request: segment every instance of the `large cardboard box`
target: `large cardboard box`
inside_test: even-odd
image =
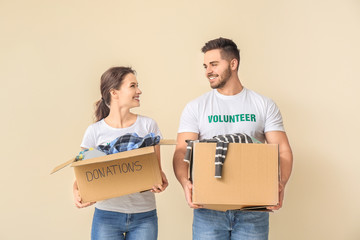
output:
[[[230,143],[222,171],[222,178],[219,179],[214,177],[215,173],[215,160],[216,143],[195,143],[193,150],[193,167],[192,171],[193,185],[193,203],[203,205],[205,208],[224,211],[234,209],[260,209],[267,206],[278,205],[279,158],[278,149],[278,144],[258,144]]]
[[[133,193],[149,190],[155,185],[162,183],[159,164],[156,155],[154,146],[151,146],[104,156],[78,161],[74,158],[56,167],[51,173],[56,172],[69,165],[73,168],[83,202],[86,202],[98,201],[111,198]],[[162,140],[160,144],[174,144],[174,140]]]

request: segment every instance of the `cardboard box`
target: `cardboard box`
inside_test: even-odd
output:
[[[278,154],[278,144],[256,144],[230,143],[228,149],[226,159],[222,171],[222,178],[219,179],[214,177],[215,173],[215,160],[216,143],[195,143],[193,150],[193,167],[192,171],[193,183],[193,203],[203,205],[205,208],[224,211],[234,209],[261,208],[278,204],[279,159]]]
[[[65,167],[71,164],[74,170],[82,200],[86,202],[98,201],[133,193],[149,190],[155,185],[162,183],[159,164],[156,155],[154,146],[150,146],[129,151],[78,161],[74,158],[56,167],[51,173],[56,172]],[[159,144],[174,144],[174,140],[162,140]]]

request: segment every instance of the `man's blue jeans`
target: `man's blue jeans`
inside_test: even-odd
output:
[[[158,221],[157,214],[156,210],[151,211],[142,213],[128,214],[116,212],[102,210],[95,208],[92,226],[91,239],[94,240],[124,240],[122,239],[131,240],[137,240],[141,239],[152,240],[156,240],[158,232]]]
[[[269,224],[269,214],[266,212],[248,212],[236,210],[230,210],[225,212],[206,209],[194,209],[193,230],[193,240],[268,240]]]

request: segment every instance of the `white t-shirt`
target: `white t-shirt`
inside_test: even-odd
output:
[[[199,140],[212,138],[217,135],[237,133],[245,133],[264,143],[265,141],[265,132],[274,131],[284,131],[281,113],[275,103],[270,99],[245,88],[241,92],[235,95],[229,96],[221,94],[215,89],[207,93],[188,103],[182,113],[180,121],[179,133],[184,132],[193,132],[199,134]]]
[[[134,124],[126,128],[114,128],[108,125],[103,119],[89,126],[85,132],[81,146],[83,148],[96,148],[97,146],[109,143],[116,138],[129,133],[137,133],[139,137],[143,137],[149,133],[153,133],[162,137],[157,124],[154,120],[148,117],[137,115],[137,118]],[[148,191],[141,193],[136,193],[122,196],[101,201],[95,204],[96,208],[103,210],[127,213],[139,213],[154,210],[156,206],[154,193]]]

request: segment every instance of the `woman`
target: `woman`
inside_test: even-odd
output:
[[[118,137],[130,133],[135,133],[142,138],[149,133],[162,136],[155,121],[147,117],[131,113],[130,109],[140,106],[140,102],[139,97],[142,92],[138,87],[138,83],[133,69],[125,67],[113,67],[108,70],[102,75],[100,88],[102,97],[96,104],[96,108],[95,112],[96,122],[88,127],[85,133],[81,146],[84,149],[106,144]],[[165,174],[161,170],[162,180],[162,185],[154,186],[151,191],[131,194],[102,201],[95,204],[95,209],[92,226],[91,239],[125,239],[129,240],[138,239],[157,239],[157,217],[154,193],[158,193],[164,191],[168,184]],[[90,206],[95,203],[82,203],[76,180],[73,187],[75,204],[79,208]],[[160,165],[160,152],[159,145],[155,145],[155,149]]]

